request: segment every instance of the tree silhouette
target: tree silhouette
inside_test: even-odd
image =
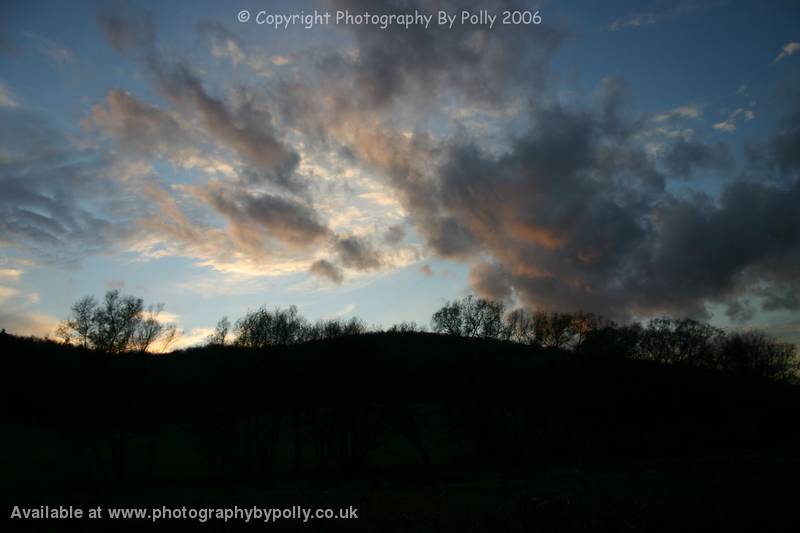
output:
[[[175,340],[177,330],[175,324],[164,324],[158,318],[163,309],[163,304],[152,305],[145,308],[142,298],[123,295],[117,290],[109,290],[100,304],[94,297],[87,296],[77,301],[71,308],[71,315],[60,324],[56,334],[65,342],[94,350],[117,354],[130,351],[145,352],[152,348],[157,342],[161,342],[163,351]]]
[[[462,299],[446,303],[442,308],[435,312],[431,320],[433,332],[442,333],[464,337],[505,339],[509,338],[510,333],[503,321],[504,307],[502,303],[476,298],[471,295]]]
[[[716,367],[727,372],[783,381],[796,381],[800,368],[795,345],[776,341],[760,331],[746,331],[733,333],[724,338],[720,344],[716,357]]]
[[[228,341],[229,334],[231,329],[231,325],[227,316],[223,316],[217,323],[213,334],[208,337],[207,342],[210,345],[214,345],[225,346]]]

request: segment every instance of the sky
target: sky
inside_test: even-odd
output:
[[[444,302],[471,294],[530,309],[594,312],[621,322],[666,315],[698,318],[724,328],[761,328],[782,339],[800,343],[800,7],[797,2],[498,1],[492,2],[323,0],[319,2],[237,1],[11,2],[0,4],[0,326],[17,334],[49,335],[77,299],[115,289],[166,305],[162,317],[180,326],[183,346],[204,340],[223,314],[234,320],[255,307],[296,305],[308,319],[358,316],[379,327],[407,320],[425,324]],[[387,15],[432,15],[427,27],[416,18],[406,27]],[[328,23],[307,24],[297,15],[331,13]],[[503,11],[519,11],[518,24],[503,24]],[[377,16],[336,20],[338,14],[365,15]],[[456,19],[439,25],[440,11]]]

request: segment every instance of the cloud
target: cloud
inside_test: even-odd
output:
[[[788,342],[800,347],[800,321],[791,321],[775,324],[768,324],[760,325],[759,328],[769,335],[774,337],[783,342]]]
[[[54,333],[59,321],[57,318],[44,314],[31,312],[24,309],[16,308],[7,308],[5,309],[0,309],[0,327],[11,333],[18,335],[31,335],[41,337],[45,337]]]
[[[0,83],[0,107],[15,108],[20,106],[20,105],[16,97],[11,90],[11,89],[1,82]]]
[[[207,327],[203,328],[193,328],[188,331],[181,331],[177,339],[168,349],[173,350],[178,350],[200,345],[204,344],[214,332],[214,328]]]
[[[0,285],[0,303],[3,303],[9,300],[13,299],[17,297],[21,294],[19,290],[12,287],[8,287]]]
[[[260,105],[254,94],[243,88],[235,92],[233,102],[228,102],[210,94],[204,87],[201,78],[185,63],[168,59],[160,52],[155,43],[156,34],[150,13],[132,10],[123,14],[99,13],[98,22],[109,44],[122,53],[143,63],[153,76],[156,88],[178,108],[197,116],[215,140],[238,153],[250,166],[241,174],[252,183],[271,182],[293,192],[301,192],[305,187],[294,174],[299,162],[299,155],[276,136],[269,110]],[[206,32],[219,38],[221,27],[209,24],[205,24]]]
[[[307,246],[329,236],[331,232],[318,218],[315,212],[310,207],[292,199],[268,194],[251,194],[241,190],[230,191],[218,184],[212,182],[210,186],[197,192],[198,196],[227,218],[236,239],[243,245],[252,250],[259,250],[263,245],[263,236],[268,236],[285,244],[300,246]]]
[[[107,42],[117,51],[122,54],[142,58],[142,54],[154,53],[152,49],[155,39],[155,29],[152,14],[146,11],[125,6],[123,10],[112,11],[108,10],[99,12],[97,16],[98,24]]]
[[[730,170],[733,166],[727,145],[722,143],[711,144],[689,139],[678,139],[668,149],[663,157],[663,163],[672,177],[680,179],[690,178],[696,170],[705,169],[710,169],[722,171]]]
[[[349,315],[355,310],[356,306],[354,303],[350,303],[328,315],[324,318],[329,319],[335,319],[344,317]]]
[[[212,56],[219,58],[226,58],[236,65],[244,62],[246,58],[241,41],[236,35],[228,30],[221,24],[215,21],[202,21],[198,26],[198,30],[203,37],[208,41],[209,48]]]
[[[186,150],[191,146],[192,137],[174,116],[161,110],[157,107],[141,101],[126,91],[119,89],[109,91],[104,105],[99,104],[92,107],[90,116],[82,121],[88,127],[98,128],[118,142],[122,150],[127,153],[148,158],[173,154],[177,151]]]
[[[74,54],[71,49],[52,40],[44,36],[31,32],[24,32],[24,35],[32,42],[34,47],[37,51],[57,64],[61,65],[75,62]]]
[[[343,275],[340,269],[327,260],[322,259],[316,261],[310,266],[309,271],[312,274],[318,277],[326,279],[338,285],[342,283],[343,279]]]
[[[19,280],[23,273],[23,270],[19,269],[4,268],[0,268],[0,279],[9,280]]]
[[[426,29],[417,26],[392,33],[388,40],[384,31],[369,25],[344,27],[355,39],[358,54],[330,52],[321,64],[330,76],[354,80],[352,98],[357,106],[380,107],[391,105],[400,97],[413,99],[423,105],[432,105],[431,96],[438,94],[437,88],[446,88],[472,100],[505,106],[511,96],[509,91],[518,89],[523,81],[534,87],[542,87],[546,81],[550,56],[563,40],[563,33],[552,25],[540,25],[534,33],[522,27],[508,26],[501,33],[459,24],[450,30],[438,28]],[[426,11],[433,7],[426,2],[396,0],[377,4],[367,0],[328,0],[330,8],[354,12],[399,13],[413,13],[415,9]]]
[[[106,154],[90,148],[81,148],[37,114],[16,108],[0,108],[0,143],[4,148],[4,157],[0,158],[0,184],[4,193],[0,196],[0,232],[4,240],[16,244],[49,263],[75,264],[88,254],[109,251],[132,236],[131,220],[145,215],[147,210],[137,197],[129,194],[123,181],[108,179],[108,175],[124,175],[125,170]]]
[[[293,62],[289,56],[275,55],[270,58],[273,65],[280,66],[287,65]]]
[[[730,112],[727,119],[713,125],[714,129],[730,133],[736,132],[738,122],[742,120],[749,121],[754,119],[756,114],[751,110],[742,108],[738,108]]]
[[[787,57],[789,57],[800,50],[800,42],[789,42],[782,47],[782,51],[775,58],[772,63],[775,64]]]
[[[391,245],[395,245],[401,243],[405,238],[405,231],[401,225],[391,225],[386,231],[383,237],[383,241],[387,244]]]
[[[663,122],[678,119],[692,119],[699,118],[702,113],[702,109],[700,106],[693,104],[689,104],[677,107],[666,112],[655,115],[653,118],[656,122]]]
[[[503,269],[497,265],[484,262],[479,262],[470,269],[470,281],[473,289],[478,296],[492,301],[505,302],[510,301],[513,293],[513,291],[509,277]]]
[[[655,24],[681,16],[693,12],[697,10],[697,6],[690,4],[683,4],[672,8],[658,11],[643,12],[631,14],[621,18],[613,20],[608,26],[608,31],[616,31],[626,29],[635,29]]]
[[[380,253],[365,239],[355,236],[337,237],[334,247],[335,251],[341,262],[346,267],[361,271],[373,270],[381,267],[382,263]]]
[[[800,247],[794,227],[799,185],[730,181],[717,201],[703,194],[684,198],[670,194],[656,165],[660,160],[669,173],[684,179],[700,169],[733,170],[726,144],[707,144],[682,135],[667,140],[660,159],[651,158],[639,140],[647,124],[635,117],[626,119],[624,85],[606,84],[590,106],[543,105],[528,112],[529,131],[513,138],[508,149],[494,153],[466,135],[439,142],[421,136],[403,137],[384,131],[380,146],[393,148],[372,159],[369,146],[356,146],[354,154],[383,168],[419,234],[434,254],[471,264],[470,285],[480,294],[502,300],[514,296],[528,307],[566,310],[585,309],[616,318],[665,313],[705,316],[707,303],[733,301],[763,285],[782,287],[795,285],[786,267]],[[740,110],[735,118],[748,119],[747,110]]]

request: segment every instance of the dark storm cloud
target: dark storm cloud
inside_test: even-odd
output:
[[[323,259],[315,261],[310,267],[308,272],[318,277],[326,279],[338,285],[342,283],[343,279],[343,275],[340,269],[329,261]]]
[[[752,319],[755,315],[756,310],[751,304],[749,300],[733,300],[726,304],[725,314],[733,323],[745,323]]]
[[[761,296],[765,298],[762,306],[764,310],[779,310],[784,309],[796,311],[800,309],[800,287],[795,286],[794,288],[789,288],[785,287],[776,289],[771,288],[761,292]]]
[[[116,51],[124,55],[133,55],[150,53],[154,45],[156,32],[152,14],[139,9],[127,8],[123,11],[100,11],[97,16],[98,23],[105,39]]]
[[[643,217],[647,204],[633,184],[622,186],[602,165],[611,152],[635,150],[630,144],[617,145],[618,121],[607,115],[609,107],[602,105],[595,111],[557,107],[534,112],[532,130],[514,142],[510,151],[500,156],[493,156],[470,144],[453,144],[438,172],[442,190],[442,204],[446,213],[473,236],[478,253],[490,251],[494,263],[480,263],[471,273],[472,286],[486,296],[506,298],[512,286],[522,301],[529,306],[576,308],[584,306],[602,307],[607,314],[616,314],[621,303],[615,287],[621,266],[644,238]],[[434,249],[438,251],[441,243],[433,242]]]
[[[732,320],[748,320],[757,300],[765,310],[796,309],[800,287],[797,265],[800,254],[800,185],[795,174],[798,168],[798,115],[790,114],[769,141],[751,147],[751,166],[738,174],[726,144],[708,144],[686,136],[658,138],[663,146],[655,157],[643,144],[652,130],[652,118],[631,112],[631,92],[620,77],[607,77],[585,104],[565,104],[549,90],[549,61],[566,34],[552,25],[491,31],[459,25],[453,29],[383,31],[367,25],[341,28],[353,36],[354,51],[325,50],[308,56],[313,68],[269,86],[269,103],[243,88],[222,100],[206,90],[200,77],[181,62],[167,61],[153,44],[155,33],[147,16],[123,28],[116,18],[102,22],[111,45],[148,65],[159,90],[178,108],[191,109],[217,141],[235,150],[247,164],[241,184],[230,191],[212,185],[202,197],[228,219],[232,235],[241,244],[263,252],[265,236],[290,244],[330,243],[334,259],[314,262],[309,273],[340,283],[343,269],[372,270],[383,266],[382,253],[366,237],[336,236],[319,220],[308,202],[247,190],[248,185],[268,181],[296,193],[304,188],[293,175],[299,159],[274,130],[272,115],[349,162],[380,172],[431,254],[469,263],[472,288],[481,295],[503,301],[515,296],[523,305],[538,308],[595,311],[616,319],[664,312],[703,317],[710,303],[722,304]],[[331,8],[362,12],[477,9],[485,5],[442,2],[370,2],[355,0],[330,0]],[[494,143],[441,110],[454,101],[459,112],[488,111],[501,126],[511,124]],[[679,182],[688,188],[675,193],[673,179],[688,179],[701,172],[747,176],[749,180],[727,181],[719,198],[696,192],[691,181]],[[199,29],[212,46],[236,61],[243,48],[237,38],[221,26],[207,23]],[[454,129],[407,132],[409,121],[425,125],[430,112],[432,121],[453,122]],[[618,27],[646,24],[680,14],[665,14],[623,20]],[[391,245],[402,241],[402,232],[391,230],[382,242]],[[761,166],[780,179],[762,180]]]
[[[710,144],[690,139],[680,139],[672,144],[663,158],[664,164],[671,177],[681,179],[688,179],[698,170],[709,169],[723,171],[729,170],[733,167],[727,145],[723,143]]]
[[[509,152],[492,156],[473,142],[452,141],[435,173],[435,203],[406,206],[429,245],[439,255],[452,257],[454,248],[462,251],[465,258],[490,255],[492,262],[479,261],[469,276],[474,290],[487,297],[502,299],[512,290],[524,304],[534,307],[593,310],[615,318],[662,312],[700,316],[707,314],[707,303],[730,301],[761,284],[797,288],[800,277],[790,265],[797,260],[800,244],[800,186],[796,180],[788,187],[755,182],[732,182],[716,202],[706,196],[676,197],[659,187],[652,187],[655,162],[633,140],[638,129],[601,100],[589,108],[550,107],[531,111],[531,130],[513,142]],[[691,172],[694,168],[727,167],[727,148],[698,146],[679,141],[667,149],[671,171]],[[790,308],[790,302],[771,298],[769,308]],[[417,188],[416,180],[394,180],[400,187]]]
[[[399,244],[401,242],[405,239],[405,231],[401,225],[393,225],[387,229],[383,237],[383,240],[386,244],[393,245]]]
[[[751,178],[762,179],[766,177],[779,181],[783,181],[800,176],[800,95],[800,81],[793,80],[780,88],[773,97],[772,107],[781,110],[782,117],[779,121],[776,131],[765,140],[749,140],[745,146],[745,154],[749,164],[749,174]]]
[[[657,307],[669,304],[682,308],[700,307],[703,301],[727,300],[761,284],[797,287],[800,277],[788,264],[796,262],[800,245],[800,182],[796,182],[787,188],[761,183],[734,182],[725,189],[717,203],[707,198],[673,199],[660,205],[654,212],[654,224],[647,243],[634,264],[637,273],[627,284],[627,289],[637,297],[640,305]]]
[[[797,121],[790,117],[766,146],[759,146],[759,153],[784,175],[783,185],[758,181],[729,181],[721,197],[677,195],[666,184],[703,172],[738,175],[728,147],[682,136],[659,139],[664,146],[657,157],[647,150],[644,141],[653,130],[648,116],[631,112],[631,91],[618,76],[605,79],[586,105],[563,105],[547,91],[548,58],[557,48],[564,34],[550,25],[545,33],[486,32],[468,28],[453,32],[381,32],[369,27],[351,27],[358,52],[349,56],[332,53],[319,62],[318,80],[334,80],[321,84],[323,99],[310,83],[295,82],[281,108],[290,123],[321,138],[339,138],[354,162],[382,171],[421,239],[434,254],[473,265],[469,280],[477,293],[501,300],[513,294],[526,306],[567,310],[584,309],[619,318],[665,312],[697,316],[707,315],[709,302],[730,305],[732,314],[745,319],[748,312],[733,305],[763,286],[785,289],[799,286],[793,268],[800,248],[790,224],[800,227],[796,180],[786,180],[787,169],[796,168]],[[530,104],[517,112],[531,125],[523,134],[511,134],[506,149],[488,148],[483,138],[462,133],[438,139],[420,132],[402,136],[391,119],[394,105],[425,101],[442,94],[463,98],[464,107],[495,105],[508,112],[508,94],[525,94]],[[376,11],[376,6],[357,1],[331,2],[336,9]],[[430,6],[424,3],[383,3],[381,9],[395,12]],[[792,302],[767,298],[775,308],[790,308]],[[329,100],[337,103],[330,109],[317,104]]]
[[[470,278],[471,284],[476,293],[484,298],[500,302],[504,302],[509,301],[513,293],[513,289],[510,283],[510,279],[500,266],[483,262],[473,266],[470,272]]]
[[[302,190],[304,186],[293,173],[299,162],[298,154],[278,140],[275,134],[269,112],[259,107],[252,96],[243,90],[238,94],[242,97],[235,107],[230,107],[221,100],[208,94],[203,87],[200,79],[184,64],[166,65],[159,61],[153,63],[153,70],[157,77],[159,89],[179,107],[186,107],[200,116],[208,130],[214,137],[240,154],[249,165],[243,175],[251,182],[269,181],[294,192]]]
[[[363,271],[377,269],[382,265],[380,253],[365,239],[355,236],[348,236],[346,237],[338,237],[334,245],[335,251],[341,262],[345,267]]]
[[[387,32],[370,25],[349,26],[345,29],[353,33],[359,52],[354,60],[341,55],[330,56],[325,65],[339,76],[345,70],[350,70],[360,103],[371,106],[384,106],[402,95],[416,94],[427,100],[437,87],[455,90],[472,100],[499,103],[509,96],[509,90],[518,88],[521,83],[541,88],[546,81],[550,56],[564,37],[554,26],[544,24],[531,31],[530,27],[508,26],[498,31],[458,24],[451,29],[416,26],[398,31]],[[489,7],[499,12],[506,6],[515,9],[520,7],[510,2],[451,2],[402,0],[378,2],[366,0],[329,0],[330,8],[358,13],[413,13],[415,9],[432,14],[441,9],[456,14],[461,8],[475,10]]]
[[[797,92],[800,88],[800,83],[793,83],[791,89],[795,90],[788,98],[788,103],[784,106],[788,110],[780,123],[778,130],[770,139],[766,148],[768,154],[780,174],[797,176],[800,171],[800,97]]]
[[[44,261],[60,264],[75,264],[87,254],[109,251],[131,234],[130,221],[141,215],[145,207],[127,194],[120,183],[110,177],[115,173],[112,159],[91,149],[81,149],[73,145],[64,134],[50,126],[45,119],[33,113],[19,109],[0,108],[0,145],[4,148],[0,160],[0,241],[15,243],[28,250]]]
[[[294,192],[302,191],[305,185],[293,174],[299,162],[299,155],[279,139],[272,125],[272,118],[268,110],[259,105],[254,96],[243,88],[235,93],[236,102],[227,102],[207,92],[199,76],[182,62],[168,60],[155,45],[155,32],[151,17],[148,13],[132,11],[124,15],[102,13],[98,14],[98,21],[108,42],[116,49],[146,64],[155,79],[156,87],[177,107],[195,114],[200,118],[210,134],[220,142],[236,151],[248,163],[243,177],[252,182],[271,182]]]
[[[226,217],[231,225],[234,236],[242,243],[257,249],[262,247],[263,237],[267,236],[289,245],[306,246],[329,236],[330,232],[310,207],[293,199],[267,194],[252,194],[241,190],[229,191],[219,186],[213,185],[201,191],[200,196]]]

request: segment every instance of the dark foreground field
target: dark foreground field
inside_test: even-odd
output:
[[[2,496],[6,517],[14,507],[71,505],[83,507],[285,507],[358,508],[358,519],[250,524],[251,528],[278,530],[416,531],[796,531],[796,501],[800,471],[799,392],[796,387],[697,369],[539,349],[512,344],[425,334],[373,334],[261,351],[211,347],[163,356],[111,356],[11,337],[2,340]],[[13,530],[60,531],[68,524],[83,530],[227,530],[242,522],[111,520],[90,521],[12,520]]]

